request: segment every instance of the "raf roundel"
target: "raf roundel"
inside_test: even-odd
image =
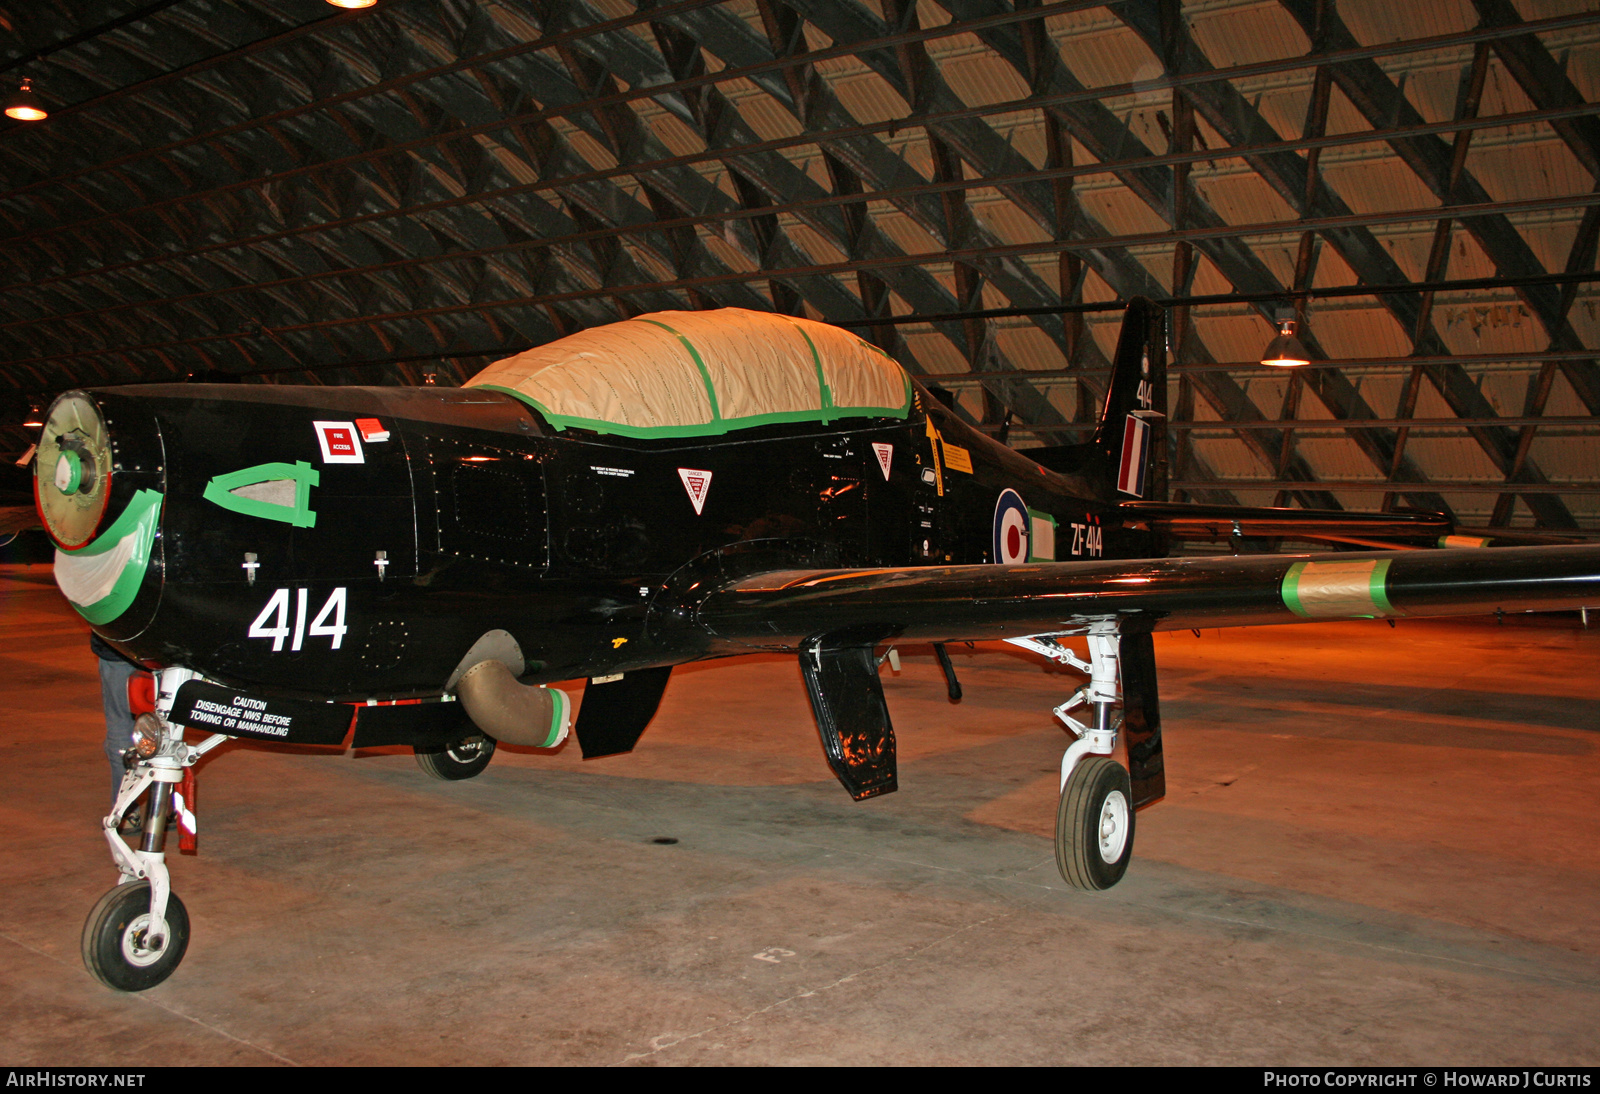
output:
[[[993,558],[996,563],[1009,564],[1026,562],[1029,556],[1029,515],[1023,500],[1016,491],[1009,489],[1003,491],[998,499],[994,515],[993,536]]]

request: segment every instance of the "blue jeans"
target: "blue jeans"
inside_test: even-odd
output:
[[[111,780],[111,800],[114,805],[124,774],[122,755],[131,745],[134,722],[128,698],[128,681],[139,670],[129,661],[98,659],[106,728],[104,750],[110,764]]]

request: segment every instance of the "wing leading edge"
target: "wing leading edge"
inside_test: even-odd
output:
[[[692,608],[693,619],[709,633],[724,641],[768,649],[796,649],[818,635],[855,635],[862,644],[886,639],[957,641],[1103,630],[1110,621],[1123,633],[1356,618],[1421,617],[1570,609],[1600,605],[1600,545],[1577,546],[1207,557],[871,570],[783,571],[746,578],[713,591]]]

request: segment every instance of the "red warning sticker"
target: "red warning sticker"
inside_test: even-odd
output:
[[[355,423],[348,421],[313,421],[324,463],[364,463],[364,455]]]
[[[893,453],[893,448],[892,444],[873,442],[872,446],[885,480],[889,480]]]
[[[677,471],[697,515],[702,513],[712,476],[712,471],[680,468]]]
[[[362,440],[368,443],[384,442],[388,440],[390,436],[388,429],[384,427],[379,419],[373,418],[356,419],[355,424],[360,432]]]

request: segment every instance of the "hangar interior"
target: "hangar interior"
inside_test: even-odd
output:
[[[271,384],[458,385],[495,360],[646,311],[745,307],[843,325],[949,393],[967,421],[1020,450],[1083,440],[1098,417],[1123,304],[1144,295],[1166,308],[1171,496],[1208,503],[1446,512],[1464,533],[1561,544],[1600,537],[1596,262],[1600,209],[1600,15],[1587,0],[639,0],[386,0],[352,11],[318,0],[35,0],[0,4],[0,90],[49,116],[0,124],[0,449],[24,460],[51,397],[73,387],[199,379]],[[220,755],[205,853],[181,864],[215,964],[138,997],[108,997],[76,968],[77,911],[105,873],[91,793],[98,701],[83,631],[20,539],[0,583],[12,756],[59,732],[58,757],[4,808],[25,839],[6,867],[10,995],[34,1004],[1,1041],[30,1062],[115,1062],[132,1042],[149,1062],[935,1062],[1596,1061],[1600,944],[1594,937],[1597,650],[1583,620],[1332,626],[1163,638],[1175,780],[1166,803],[1141,815],[1144,867],[1109,901],[1063,890],[1040,838],[1060,681],[996,648],[961,652],[968,706],[945,705],[929,651],[911,651],[890,701],[904,706],[907,792],[860,806],[834,800],[792,667],[760,660],[681,674],[639,751],[604,768],[513,749],[480,786],[420,785],[404,756],[322,759],[285,747]],[[1277,370],[1259,362],[1280,321],[1292,321],[1309,363]],[[31,522],[29,486],[20,476],[5,489],[6,535]]]

